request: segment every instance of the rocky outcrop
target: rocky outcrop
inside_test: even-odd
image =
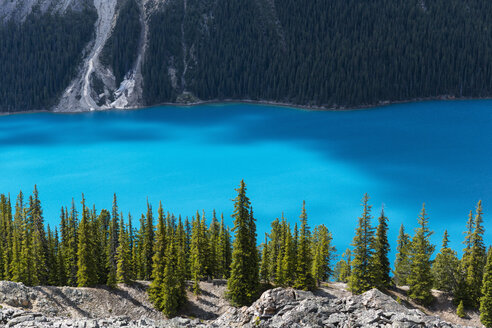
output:
[[[232,308],[212,323],[212,327],[274,327],[278,328],[299,327],[440,327],[461,327],[443,321],[437,317],[428,316],[419,310],[405,308],[389,296],[376,289],[367,292],[361,295],[342,298],[333,297],[329,295],[323,296],[316,296],[309,292],[305,292],[288,289],[277,288],[266,292],[249,308]]]
[[[221,315],[213,320],[194,319],[179,317],[168,320],[154,310],[143,300],[134,298],[130,302],[124,301],[136,293],[127,287],[121,291],[110,291],[104,288],[36,287],[27,287],[22,284],[7,282],[0,282],[0,303],[3,307],[0,311],[0,327],[159,327],[201,327],[216,328],[239,327],[272,327],[276,328],[305,327],[440,327],[457,328],[461,326],[448,323],[437,317],[427,315],[419,310],[406,308],[387,295],[375,289],[360,295],[343,295],[324,290],[316,294],[290,289],[278,288],[266,291],[258,300],[249,307],[236,308],[230,307]],[[80,311],[67,311],[71,307]],[[140,290],[142,296],[145,290]]]

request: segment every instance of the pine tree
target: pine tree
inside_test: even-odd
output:
[[[387,233],[388,229],[388,220],[384,212],[384,206],[378,219],[378,225],[376,229],[376,234],[374,248],[375,252],[374,253],[372,267],[374,276],[374,280],[375,284],[378,288],[389,288],[391,280],[390,277],[390,270],[391,270],[389,261],[388,256],[390,249],[390,245],[388,241]]]
[[[94,285],[97,281],[97,279],[94,260],[92,252],[93,248],[92,231],[87,208],[85,205],[84,195],[82,195],[82,215],[78,231],[78,250],[77,255],[78,259],[77,266],[78,269],[77,274],[77,281],[78,287],[86,287]]]
[[[480,319],[482,324],[486,327],[492,327],[492,252],[489,248],[486,264],[484,270],[483,280],[481,292],[482,296],[480,300]]]
[[[117,251],[117,268],[116,279],[118,283],[124,283],[128,284],[131,280],[130,275],[130,258],[129,235],[125,227],[123,216],[122,212],[120,216],[121,220],[119,235],[119,239]]]
[[[352,292],[358,294],[362,293],[370,289],[374,286],[374,282],[371,270],[371,264],[374,252],[374,230],[371,226],[371,214],[370,216],[371,207],[368,203],[369,201],[369,197],[366,193],[363,198],[363,213],[359,220],[352,246],[354,246],[353,257],[351,264],[352,269],[349,281],[349,287]]]
[[[48,276],[48,269],[46,265],[47,255],[48,249],[43,217],[41,205],[38,193],[37,187],[35,184],[33,194],[30,198],[28,213],[29,218],[32,225],[32,239],[31,246],[33,262],[32,263],[32,282],[34,285],[43,284],[47,284]]]
[[[196,216],[193,220],[191,242],[190,259],[191,277],[193,281],[193,290],[195,295],[198,295],[200,291],[199,283],[203,276],[204,269],[203,256],[203,250],[201,247],[203,244],[203,237],[202,226],[199,213],[197,212]]]
[[[411,239],[409,235],[405,233],[404,225],[402,224],[399,231],[399,235],[397,241],[397,253],[395,262],[394,279],[396,284],[400,286],[407,285],[409,276],[411,269],[410,252],[411,254]]]
[[[459,264],[458,270],[457,281],[457,285],[454,291],[454,300],[455,304],[460,304],[458,303],[463,302],[465,306],[471,307],[472,302],[470,297],[468,285],[467,281],[468,275],[468,270],[470,266],[471,253],[472,245],[472,237],[474,229],[474,222],[473,211],[470,210],[466,226],[465,237],[463,244],[466,246],[463,250],[463,254]]]
[[[483,277],[483,272],[486,260],[486,249],[483,240],[483,233],[484,235],[482,204],[480,200],[477,206],[474,224],[474,230],[471,236],[471,246],[466,279],[468,294],[470,302],[469,306],[477,309],[480,304],[481,288]]]
[[[278,259],[282,257],[281,253],[282,251],[282,236],[283,232],[282,231],[280,222],[277,217],[271,224],[270,240],[269,245],[269,252],[268,267],[269,281],[271,282],[278,283],[278,279],[277,277],[279,268]]]
[[[234,212],[232,216],[234,220],[234,227],[235,237],[233,247],[231,270],[231,275],[227,283],[228,291],[228,295],[232,303],[236,305],[246,305],[251,303],[256,295],[259,282],[258,275],[250,275],[254,271],[258,272],[258,267],[252,267],[251,263],[254,263],[257,256],[256,244],[252,244],[256,232],[251,230],[254,226],[254,219],[249,210],[250,206],[250,202],[246,194],[246,186],[243,180],[237,190],[238,194],[234,201]]]
[[[437,254],[432,267],[434,286],[436,289],[448,292],[453,292],[457,287],[458,272],[459,262],[456,252],[448,247],[449,239],[447,230],[445,230],[443,237],[442,247],[439,254]]]
[[[313,249],[312,253],[314,254],[313,258],[312,271],[312,275],[316,282],[319,287],[322,281],[327,281],[331,275],[332,271],[330,267],[330,262],[332,257],[332,253],[336,250],[331,244],[332,240],[332,235],[324,225],[319,225],[314,229],[313,236],[313,240],[312,245]]]
[[[429,304],[432,300],[432,295],[431,291],[433,284],[431,269],[431,257],[435,247],[430,242],[430,237],[432,234],[428,227],[428,220],[424,203],[420,216],[418,220],[419,226],[412,241],[411,260],[411,274],[408,279],[409,287],[409,297],[425,305]]]

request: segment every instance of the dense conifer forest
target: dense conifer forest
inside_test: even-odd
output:
[[[351,1],[342,0],[284,1],[188,1],[184,10],[185,0],[174,0],[163,11],[152,16],[150,23],[149,45],[144,73],[147,105],[175,101],[180,92],[189,91],[202,100],[239,99],[265,100],[315,106],[356,106],[376,104],[382,101],[395,101],[448,95],[454,97],[482,97],[491,95],[492,87],[492,48],[491,19],[492,5],[491,1],[473,0],[465,2],[456,0],[408,1],[401,0]],[[172,79],[179,79],[184,75],[186,83],[174,83]],[[182,23],[184,32],[179,31]]]
[[[89,7],[80,12],[69,12],[62,15],[42,14],[35,11],[29,15],[24,23],[10,22],[0,26],[0,111],[6,112],[39,109],[47,109],[56,104],[58,98],[74,77],[82,57],[83,49],[92,38],[97,14],[93,8]]]
[[[480,309],[482,321],[487,326],[492,323],[492,255],[486,248],[483,238],[484,233],[482,203],[478,203],[475,212],[471,212],[466,226],[463,255],[460,260],[456,252],[448,247],[449,234],[445,231],[441,248],[433,260],[434,246],[430,240],[429,219],[423,206],[414,235],[409,236],[402,224],[397,242],[397,254],[392,275],[389,258],[388,221],[383,208],[378,216],[377,225],[373,226],[372,208],[367,193],[362,200],[363,209],[356,228],[352,248],[344,252],[340,261],[332,268],[336,250],[332,242],[332,234],[324,224],[310,228],[305,203],[301,206],[299,220],[293,226],[282,216],[272,221],[270,231],[260,245],[257,239],[256,221],[245,183],[241,180],[234,203],[232,230],[225,224],[224,217],[213,211],[209,219],[203,211],[189,219],[166,212],[160,202],[156,213],[151,204],[147,203],[147,212],[141,215],[137,229],[131,214],[125,215],[119,211],[116,194],[111,210],[90,208],[83,195],[80,207],[73,202],[70,207],[61,207],[60,223],[54,228],[44,224],[43,211],[36,186],[28,198],[21,191],[14,202],[6,195],[0,194],[0,279],[21,282],[27,285],[52,285],[89,287],[103,284],[116,289],[119,282],[129,284],[136,280],[151,280],[149,296],[155,306],[168,316],[173,316],[186,301],[187,288],[197,295],[201,293],[199,281],[211,279],[227,279],[227,296],[232,304],[239,306],[251,304],[262,290],[276,286],[291,287],[310,291],[331,279],[348,283],[349,290],[358,295],[372,288],[389,289],[397,285],[409,285],[408,297],[426,306],[432,302],[431,288],[452,293],[460,315],[467,309]]]
[[[140,40],[141,33],[140,10],[139,6],[136,0],[127,0],[120,3],[120,7],[118,13],[118,18],[114,27],[113,32],[104,47],[100,58],[101,62],[111,68],[115,77],[116,84],[117,88],[123,80],[126,74],[133,69],[138,53],[138,47]]]

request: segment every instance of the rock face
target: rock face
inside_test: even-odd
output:
[[[0,327],[102,327],[203,327],[216,328],[239,327],[274,327],[278,328],[317,327],[441,327],[457,328],[461,327],[443,321],[437,317],[428,316],[419,310],[409,309],[398,303],[389,296],[375,289],[360,295],[337,296],[333,294],[324,292],[318,294],[290,289],[278,288],[266,291],[258,300],[249,307],[236,308],[230,307],[215,320],[202,320],[179,317],[168,320],[145,305],[137,302],[126,303],[113,299],[112,308],[119,307],[118,312],[110,310],[102,311],[62,312],[53,304],[58,303],[58,307],[63,308],[63,298],[77,308],[104,307],[102,303],[109,303],[111,299],[103,299],[100,289],[73,288],[63,287],[58,289],[64,296],[59,299],[50,299],[50,295],[46,294],[47,287],[27,287],[22,284],[7,282],[0,282],[0,303],[3,307],[0,311]],[[131,290],[124,293],[131,295]],[[120,296],[113,294],[115,299]],[[141,308],[147,308],[143,312]]]

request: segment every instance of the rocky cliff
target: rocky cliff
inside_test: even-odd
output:
[[[420,310],[407,308],[388,296],[375,289],[358,296],[354,296],[341,291],[323,289],[315,293],[279,288],[266,291],[256,302],[249,307],[235,308],[226,306],[217,318],[208,320],[195,318],[179,317],[167,320],[149,306],[142,287],[121,287],[116,291],[95,288],[43,287],[27,287],[21,284],[0,281],[0,326],[11,327],[208,327],[224,328],[229,327],[276,327],[280,328],[301,327],[463,327],[443,321],[437,317],[427,315]],[[211,300],[202,303],[212,303],[217,296],[212,296]]]

